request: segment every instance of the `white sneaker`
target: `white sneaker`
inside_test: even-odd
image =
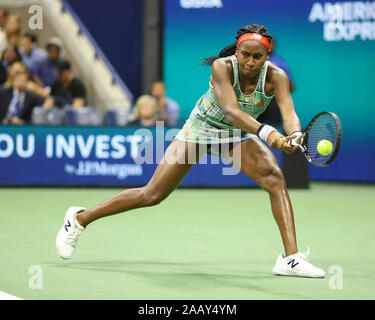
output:
[[[83,227],[77,222],[76,217],[77,213],[81,211],[86,210],[86,208],[73,206],[68,209],[65,215],[63,227],[59,231],[57,235],[56,242],[56,246],[57,252],[61,258],[66,259],[70,259],[75,249],[78,238],[82,232],[85,228]]]
[[[321,269],[316,267],[310,263],[309,263],[307,258],[310,253],[310,250],[308,246],[308,251],[304,254],[299,252],[295,254],[286,257],[281,254],[277,257],[276,263],[273,269],[273,273],[277,275],[292,276],[306,277],[317,278],[325,278],[325,272]]]

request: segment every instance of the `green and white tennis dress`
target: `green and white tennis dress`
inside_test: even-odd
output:
[[[209,89],[197,102],[188,119],[175,138],[179,140],[195,143],[206,144],[216,144],[237,142],[251,138],[256,137],[256,135],[242,131],[236,128],[226,120],[224,113],[215,97],[211,83]],[[243,94],[240,87],[238,69],[238,59],[233,54],[230,58],[232,62],[234,75],[234,82],[233,87],[238,100],[238,104],[240,109],[256,119],[261,113],[265,111],[273,97],[265,95],[264,88],[266,80],[267,69],[270,62],[266,61],[262,67],[256,88],[252,94],[248,95]]]

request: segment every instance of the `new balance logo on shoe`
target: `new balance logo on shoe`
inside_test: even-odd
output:
[[[299,263],[300,262],[295,263],[295,259],[291,259],[287,264],[290,265],[291,263],[291,268],[292,268],[296,267]]]
[[[68,231],[68,227],[71,227],[70,221],[68,219],[68,224],[67,224],[64,226],[66,231],[67,233]]]

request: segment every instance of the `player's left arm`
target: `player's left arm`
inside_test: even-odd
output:
[[[274,94],[282,116],[283,120],[283,126],[285,131],[287,135],[297,131],[301,131],[301,126],[300,121],[295,111],[294,103],[290,93],[289,80],[286,72],[278,68],[274,70],[272,75],[272,79],[274,90]]]

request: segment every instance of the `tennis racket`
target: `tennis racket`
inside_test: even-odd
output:
[[[296,141],[300,141],[300,137],[297,138],[290,141],[291,145],[297,146],[304,154],[308,162],[319,167],[323,167],[333,162],[337,155],[341,146],[342,134],[342,128],[340,119],[335,113],[329,112],[321,112],[312,119],[302,134],[303,141],[300,144]],[[332,151],[326,155],[320,154],[317,148],[318,144],[323,140],[328,140],[332,145]]]

